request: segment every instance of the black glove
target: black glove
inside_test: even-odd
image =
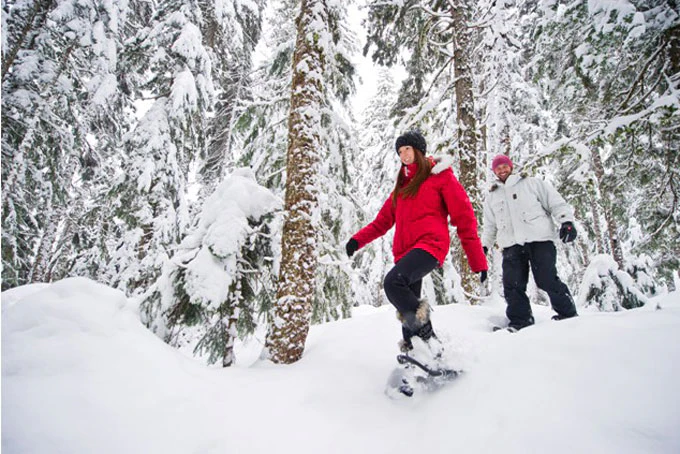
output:
[[[577,232],[572,222],[567,221],[562,224],[559,233],[559,237],[564,243],[568,243],[574,241],[577,235]]]
[[[483,248],[484,255],[486,256],[488,253],[488,249],[485,245]]]
[[[487,280],[487,270],[484,270],[480,272],[480,282],[483,283]]]
[[[348,257],[352,257],[353,254],[358,250],[359,246],[358,242],[354,239],[352,238],[347,242],[346,246],[346,250]]]

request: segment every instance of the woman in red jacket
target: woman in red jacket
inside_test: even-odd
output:
[[[487,278],[487,263],[478,234],[476,217],[466,192],[454,175],[451,166],[452,158],[426,159],[426,141],[419,132],[409,131],[396,140],[395,147],[402,163],[393,192],[384,204],[374,221],[352,236],[346,245],[347,254],[350,258],[357,250],[385,234],[391,227],[396,225],[393,246],[395,266],[384,278],[384,289],[388,299],[396,308],[402,324],[403,339],[400,343],[401,350],[408,353],[413,347],[411,338],[416,335],[429,345],[430,339],[436,339],[429,316],[430,306],[420,298],[422,279],[437,267],[442,266],[450,245],[448,218],[457,229],[457,233],[473,273],[479,273],[482,283]]]

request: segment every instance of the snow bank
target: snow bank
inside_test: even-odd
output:
[[[437,332],[449,345],[449,358],[467,371],[459,380],[436,393],[409,400],[389,400],[382,389],[394,363],[399,327],[389,307],[358,311],[355,318],[312,327],[303,359],[291,367],[256,361],[227,369],[209,368],[171,348],[142,326],[134,309],[120,292],[84,279],[68,279],[51,285],[29,286],[2,293],[2,449],[8,453],[285,453],[449,453],[604,452],[618,453],[680,453],[680,393],[676,390],[680,377],[680,295],[676,293],[652,299],[655,304],[628,311],[605,313],[586,311],[578,318],[553,323],[548,308],[534,306],[536,325],[518,333],[490,332],[490,326],[503,318],[504,303],[494,297],[481,306],[456,305],[436,308],[432,315]]]

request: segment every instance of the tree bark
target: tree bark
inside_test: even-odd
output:
[[[607,225],[608,238],[612,255],[620,269],[624,269],[624,261],[622,249],[618,237],[618,226],[611,212],[611,203],[607,195],[604,195],[601,189],[603,180],[605,173],[603,164],[599,153],[596,148],[592,153],[593,163],[598,183],[599,192],[602,197],[602,203],[606,225]]]
[[[32,283],[39,282],[51,282],[51,270],[53,263],[53,257],[54,247],[57,240],[59,229],[59,220],[64,216],[63,209],[60,213],[56,213],[52,209],[51,212],[46,218],[44,228],[41,235],[35,258],[29,277],[28,281]]]
[[[601,217],[600,216],[600,210],[598,201],[594,193],[594,190],[589,189],[588,192],[590,200],[591,206],[591,211],[593,219],[593,229],[595,237],[596,254],[602,254],[606,253],[606,248],[604,242],[604,238],[600,224]]]
[[[460,171],[459,180],[467,192],[476,214],[481,210],[480,192],[478,186],[477,163],[477,152],[478,144],[477,127],[474,109],[473,84],[471,70],[471,60],[472,32],[468,25],[471,11],[466,1],[459,1],[451,8],[452,20],[452,32],[454,36],[454,70],[457,116],[457,125],[459,133],[459,153]],[[470,294],[477,293],[477,277],[470,269],[465,252],[461,247],[458,261],[462,284],[464,291]]]
[[[321,0],[303,0],[297,22],[297,35],[293,61],[293,75],[286,171],[285,218],[282,237],[282,255],[277,293],[277,300],[265,345],[267,355],[273,362],[289,364],[301,359],[309,327],[313,299],[315,292],[316,250],[316,234],[312,217],[317,209],[316,185],[317,149],[321,146],[318,134],[325,103],[323,80],[324,66],[324,54],[320,41],[326,31],[318,28],[327,24],[325,2]]]

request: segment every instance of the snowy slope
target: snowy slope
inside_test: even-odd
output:
[[[209,368],[164,344],[139,323],[134,307],[120,292],[78,277],[53,284],[23,287],[2,293],[2,453],[396,453],[579,453],[679,453],[680,445],[680,293],[654,299],[654,306],[621,313],[584,313],[576,319],[553,323],[546,307],[535,307],[537,325],[517,334],[488,332],[491,323],[503,317],[503,303],[495,299],[482,306],[438,306],[433,315],[436,330],[451,344],[450,359],[466,370],[464,376],[439,392],[411,399],[389,400],[382,391],[393,365],[399,331],[392,309],[359,308],[353,319],[312,327],[303,360],[288,367],[255,360],[258,349],[257,339],[237,350],[237,366],[229,369]]]

